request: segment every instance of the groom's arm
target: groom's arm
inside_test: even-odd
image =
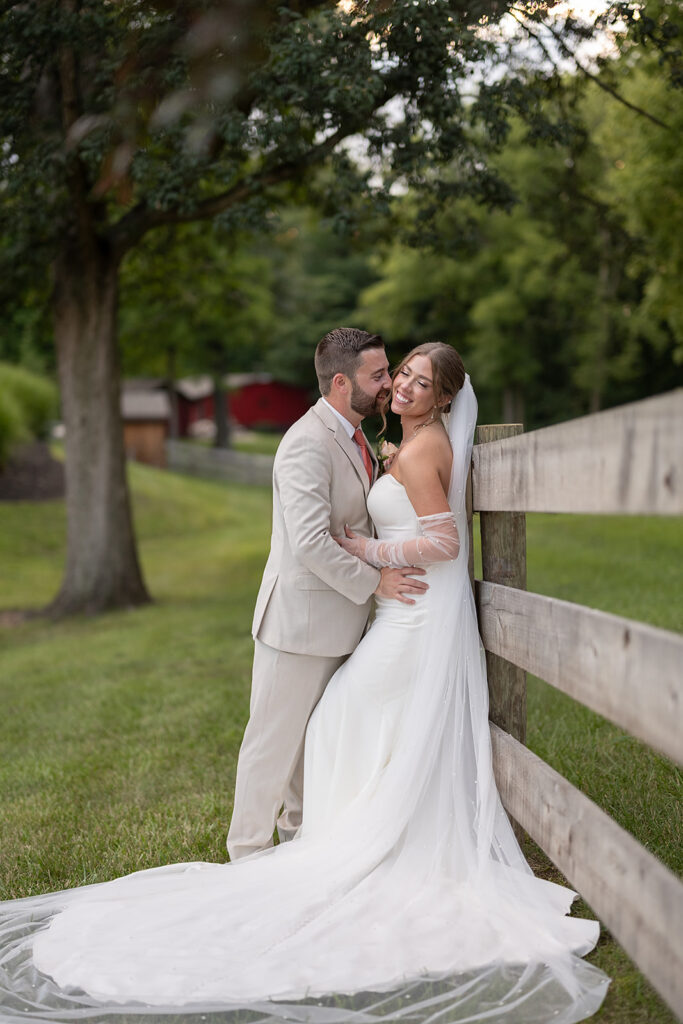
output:
[[[331,487],[333,467],[328,451],[308,435],[289,440],[276,459],[275,478],[290,546],[294,555],[308,569],[331,587],[356,604],[364,604],[377,589],[381,577],[379,571],[344,551],[331,536]]]

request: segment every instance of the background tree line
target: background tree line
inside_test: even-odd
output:
[[[392,210],[346,207],[350,228],[313,206],[291,202],[257,232],[230,233],[200,225],[158,231],[130,254],[123,266],[120,331],[124,374],[167,377],[207,373],[220,380],[226,372],[265,369],[282,379],[316,388],[310,355],[316,339],[337,323],[359,323],[384,334],[394,358],[419,341],[442,337],[460,348],[477,383],[485,418],[523,422],[529,429],[683,385],[683,158],[677,141],[683,129],[680,95],[663,77],[657,59],[647,56],[634,62],[623,56],[619,73],[622,95],[663,121],[661,125],[605,96],[596,84],[565,74],[547,107],[573,112],[564,139],[530,140],[523,121],[515,119],[494,163],[515,196],[509,208],[489,209],[470,198],[447,198],[426,238],[417,237],[418,202],[408,189]],[[0,355],[50,372],[55,367],[52,333],[41,296],[33,290],[13,310]]]

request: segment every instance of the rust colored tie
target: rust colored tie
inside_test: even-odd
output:
[[[373,466],[365,437],[359,426],[353,434],[353,438],[360,448],[360,452],[370,483],[372,483],[373,477]]]

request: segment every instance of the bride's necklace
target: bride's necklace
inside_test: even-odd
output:
[[[440,421],[439,417],[431,418],[415,425],[410,436],[403,438],[398,447],[398,451],[399,451],[412,441],[424,427]]]
[[[417,424],[413,427],[412,432],[408,437],[402,439],[400,443],[396,446],[384,440],[380,446],[378,453],[378,458],[382,467],[383,471],[387,471],[387,463],[390,465],[404,447],[414,440],[422,428],[440,421],[443,427],[443,422],[440,417],[436,417]]]

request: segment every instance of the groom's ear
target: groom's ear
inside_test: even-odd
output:
[[[350,383],[349,378],[343,373],[339,372],[334,375],[331,381],[331,392],[346,394]]]

